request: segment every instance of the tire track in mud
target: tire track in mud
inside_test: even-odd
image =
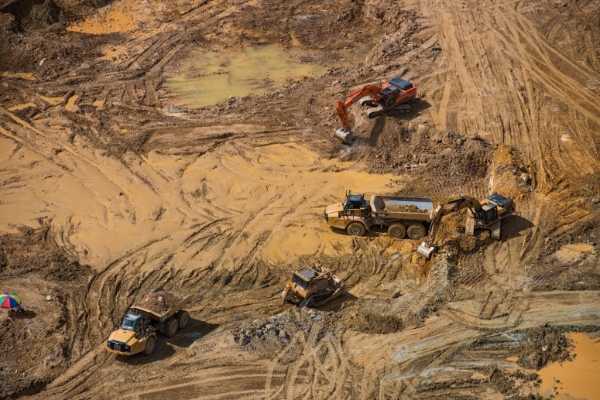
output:
[[[458,129],[465,132],[485,132],[492,135],[496,141],[523,148],[538,165],[539,173],[544,174],[549,170],[557,170],[568,176],[582,176],[582,169],[574,166],[581,164],[586,170],[597,166],[596,153],[587,149],[590,137],[574,139],[583,154],[574,164],[567,154],[547,154],[548,150],[557,148],[539,131],[538,108],[545,106],[537,101],[538,96],[529,76],[559,101],[568,98],[578,100],[565,103],[566,107],[584,116],[586,121],[598,125],[600,121],[600,98],[585,88],[588,80],[598,81],[598,73],[586,66],[574,62],[554,48],[533,29],[523,15],[522,1],[510,6],[504,3],[489,7],[470,1],[467,8],[451,7],[440,1],[419,3],[444,10],[432,16],[438,31],[439,42],[448,47],[449,55],[443,58],[455,66],[456,74],[447,74],[438,114],[432,111],[432,117],[440,128]],[[454,87],[463,88],[460,95],[451,94],[449,102],[446,93],[449,83]],[[499,97],[504,101],[485,101],[486,91]],[[566,157],[560,166],[547,165],[556,157]],[[568,128],[569,119],[558,119],[557,123]],[[456,120],[457,108],[469,111]],[[444,120],[441,111],[447,109],[448,117]],[[528,134],[517,134],[524,129]],[[578,126],[575,131],[584,132]],[[477,87],[470,83],[478,81]]]
[[[346,380],[348,367],[343,352],[340,341],[331,333],[322,334],[323,327],[321,322],[314,322],[310,328],[308,334],[298,331],[287,346],[273,359],[268,369],[268,373],[265,383],[265,391],[272,391],[270,399],[284,398],[289,400],[301,398],[328,399],[341,399],[343,387]],[[272,379],[274,372],[282,369],[286,369],[284,383],[278,387],[272,387]],[[290,363],[285,366],[280,363],[291,352],[297,352],[298,356]]]

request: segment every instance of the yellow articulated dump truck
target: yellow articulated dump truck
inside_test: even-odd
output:
[[[152,292],[132,306],[122,320],[121,324],[115,327],[108,340],[106,348],[109,352],[127,356],[139,353],[149,355],[154,352],[156,345],[156,332],[161,332],[167,337],[173,337],[179,329],[184,329],[189,322],[190,317],[187,311],[181,309],[193,299],[193,295],[181,298],[167,292],[161,287]]]

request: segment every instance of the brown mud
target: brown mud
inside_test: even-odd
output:
[[[565,332],[600,329],[600,272],[598,266],[600,231],[600,36],[598,1],[475,1],[385,0],[305,2],[273,0],[243,1],[111,1],[102,9],[80,0],[6,1],[0,1],[0,226],[2,233],[0,289],[17,291],[35,315],[1,321],[2,341],[2,397],[62,398],[360,398],[543,398],[537,368],[574,356]],[[340,202],[347,188],[355,192],[430,197],[437,204],[465,195],[483,199],[494,191],[514,199],[519,213],[503,220],[501,241],[493,241],[487,231],[464,237],[464,212],[445,218],[436,241],[437,253],[428,261],[416,253],[419,241],[397,240],[373,233],[357,238],[329,229],[321,218],[326,205]],[[301,55],[298,63],[315,66],[317,73],[257,83],[268,91],[232,93],[194,109],[168,81],[176,77],[202,82],[201,71],[188,68],[197,54],[222,54],[225,61],[246,50],[264,48]],[[170,339],[160,336],[153,356],[115,357],[104,350],[113,317],[119,315],[160,285],[180,295],[198,295],[189,306],[190,326]],[[417,84],[419,95],[409,116],[368,119],[357,103],[349,110],[356,141],[348,147],[330,136],[339,125],[333,104],[355,89],[401,76]],[[281,305],[280,293],[291,271],[309,266],[318,261],[346,282],[350,294],[312,312]],[[208,72],[227,77],[228,64]]]

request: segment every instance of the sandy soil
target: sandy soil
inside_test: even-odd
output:
[[[598,1],[491,1],[374,0],[309,2],[281,1],[114,0],[100,10],[81,0],[1,0],[0,11],[0,289],[21,293],[29,313],[12,321],[0,315],[0,397],[65,398],[348,398],[356,399],[429,398],[542,398],[548,395],[536,372],[555,361],[572,359],[573,347],[565,332],[600,330],[600,163],[600,37]],[[427,196],[439,203],[464,195],[482,198],[495,191],[515,199],[519,213],[504,221],[501,242],[493,241],[485,231],[470,239],[456,230],[464,224],[464,214],[447,217],[437,238],[438,252],[430,262],[416,254],[417,241],[394,241],[378,231],[357,239],[328,228],[321,217],[326,206],[341,201],[346,188],[358,193]],[[225,60],[258,45],[276,45],[281,53],[293,48],[318,76],[292,76],[266,93],[251,94],[195,109],[168,84],[173,77],[197,79],[192,68],[196,54],[226,54]],[[160,337],[155,355],[122,358],[103,351],[115,317],[160,285],[178,294],[198,296],[188,307],[191,325],[171,339]],[[350,113],[357,140],[349,147],[330,137],[338,124],[333,103],[361,85],[383,81],[401,75],[420,88],[412,115],[369,120],[356,105]],[[279,295],[291,271],[318,261],[346,281],[350,294],[317,311],[282,307]],[[229,75],[236,64],[208,72]]]

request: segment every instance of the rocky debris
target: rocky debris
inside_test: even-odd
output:
[[[292,330],[289,326],[290,319],[282,313],[275,316],[262,320],[255,320],[248,326],[242,327],[234,334],[236,342],[241,346],[245,347],[256,341],[266,341],[269,339],[276,339],[286,344],[292,336]]]
[[[142,300],[136,303],[134,306],[135,307],[143,308],[159,314],[163,314],[178,304],[182,299],[178,297],[167,292],[153,292],[148,295]]]
[[[335,325],[333,319],[328,315],[334,313],[323,312],[313,309],[300,309],[293,307],[285,311],[269,318],[263,318],[241,324],[241,326],[232,332],[236,342],[244,349],[258,349],[273,346],[285,346],[298,331],[308,332],[313,323],[323,323],[328,329],[335,330]]]

